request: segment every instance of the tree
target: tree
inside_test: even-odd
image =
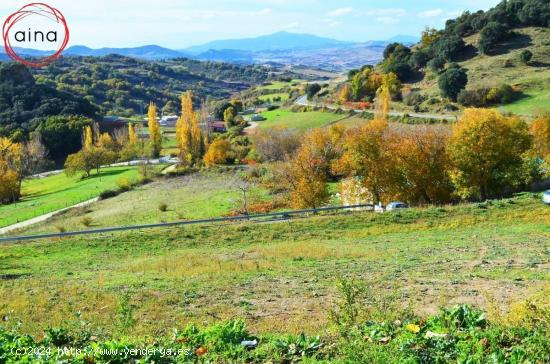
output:
[[[24,178],[43,171],[50,165],[50,161],[48,159],[48,152],[42,142],[39,134],[34,134],[30,141],[27,141],[22,144],[20,163],[18,174],[19,174],[18,183],[18,194],[20,197],[21,193],[22,183]]]
[[[500,23],[492,21],[487,24],[481,31],[478,46],[481,52],[485,54],[489,54],[498,42],[508,37],[509,33],[508,28],[504,25]]]
[[[449,98],[454,101],[456,101],[458,95],[462,89],[464,89],[468,81],[468,79],[466,71],[456,64],[451,64],[439,77],[438,84],[443,96]]]
[[[531,60],[533,56],[533,54],[530,50],[524,49],[520,54],[520,59],[524,64],[528,64]]]
[[[329,196],[327,186],[327,176],[332,158],[331,153],[331,148],[327,142],[330,138],[326,132],[317,129],[307,134],[302,145],[292,160],[286,163],[281,170],[284,183],[290,191],[290,200],[292,206],[296,208],[317,208],[328,201]]]
[[[138,137],[136,129],[133,123],[128,123],[128,141],[130,145],[133,145],[137,143],[138,139]]]
[[[427,48],[441,38],[442,34],[442,32],[437,30],[438,29],[426,27],[424,31],[422,31],[421,35],[421,39],[420,43],[422,48]]]
[[[458,57],[465,48],[466,46],[464,41],[460,35],[450,35],[452,36],[443,37],[433,44],[434,52],[436,54],[447,61],[452,61],[458,58]]]
[[[397,172],[393,187],[400,199],[411,204],[438,204],[450,202],[453,188],[450,176],[450,159],[447,152],[448,133],[446,128],[430,126],[416,126],[413,130],[409,128],[403,128],[391,134],[389,143]]]
[[[393,166],[391,162],[391,155],[387,141],[388,126],[386,121],[382,120],[373,120],[373,121],[359,128],[351,129],[346,133],[343,145],[343,153],[339,160],[333,166],[335,173],[347,175],[349,177],[356,177],[360,182],[368,191],[371,197],[371,201],[375,204],[384,200],[388,200],[391,196],[390,187],[391,179],[393,174],[391,170]]]
[[[221,165],[226,164],[231,161],[232,157],[232,152],[231,143],[226,139],[219,138],[213,141],[210,145],[204,157],[204,163],[209,167],[217,165]]]
[[[49,152],[50,158],[54,160],[62,160],[69,154],[74,153],[82,148],[82,134],[85,127],[93,125],[93,120],[80,116],[72,116],[52,116],[45,118],[36,120],[37,126],[34,131],[39,134],[44,145]]]
[[[548,162],[550,162],[550,113],[546,113],[536,118],[531,125],[531,133],[533,137],[533,145],[532,149],[534,153],[537,157],[545,159]]]
[[[224,121],[226,125],[226,128],[229,129],[234,126],[235,126],[235,118],[237,115],[237,113],[234,107],[233,106],[229,106],[224,112]]]
[[[531,140],[526,123],[515,117],[506,117],[494,110],[488,109],[466,109],[462,117],[453,128],[452,136],[450,140],[449,151],[453,167],[452,178],[458,194],[464,198],[484,199],[502,195],[505,189],[516,186],[522,182],[518,174],[522,171],[523,155],[530,148]]]
[[[22,158],[22,152],[23,152],[21,144],[12,142],[11,140],[0,136],[0,203],[10,203],[18,200],[19,196],[19,180]]]
[[[321,89],[321,86],[317,83],[311,83],[313,84],[308,84],[306,87],[306,92],[308,99],[312,99]]]
[[[152,155],[154,157],[158,157],[162,149],[162,137],[159,123],[157,119],[157,109],[155,103],[151,102],[148,109],[148,121],[149,137]]]
[[[346,82],[341,88],[338,95],[338,102],[342,104],[343,104],[349,101],[350,99],[350,88],[348,84]]]
[[[301,144],[302,136],[296,131],[281,127],[275,127],[277,128],[263,129],[259,129],[254,136],[254,144],[256,152],[262,161],[269,162],[282,161],[290,157],[294,154]]]
[[[201,159],[204,153],[205,146],[204,137],[199,125],[199,113],[195,112],[193,108],[192,97],[192,92],[187,92],[181,96],[181,106],[182,108],[181,115],[176,124],[176,137],[182,163],[188,165],[196,163]]]
[[[92,147],[93,145],[93,136],[92,127],[89,125],[85,127],[83,137],[83,142],[82,144],[83,148],[87,149]]]

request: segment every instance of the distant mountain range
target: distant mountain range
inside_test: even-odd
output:
[[[300,65],[337,71],[342,71],[368,64],[373,64],[381,60],[384,47],[391,42],[399,42],[409,44],[417,43],[418,38],[410,36],[399,35],[384,41],[373,41],[358,43],[342,41],[306,34],[301,34],[285,32],[251,38],[220,40],[179,50],[168,49],[157,45],[151,45],[129,48],[104,48],[94,49],[80,45],[71,46],[64,51],[64,56],[92,56],[96,57],[114,54],[148,60],[172,59],[185,57],[199,60],[218,61],[249,64],[254,63],[267,63],[285,65]],[[38,57],[49,53],[44,51],[18,48],[17,53],[32,57]],[[0,60],[6,59],[6,55],[0,52]]]

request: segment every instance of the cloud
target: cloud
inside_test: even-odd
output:
[[[418,16],[421,18],[430,18],[439,16],[443,14],[443,10],[441,9],[433,9],[425,11],[419,13]]]
[[[272,9],[270,8],[266,8],[261,10],[257,12],[256,11],[256,15],[270,15],[272,13]]]
[[[297,22],[293,22],[286,24],[281,27],[284,29],[290,30],[295,29],[300,27],[300,24]]]
[[[365,15],[369,16],[384,17],[403,17],[407,15],[407,11],[405,9],[401,8],[380,8],[378,9],[372,9],[365,12]]]
[[[333,17],[338,17],[346,15],[352,12],[353,10],[353,8],[349,7],[345,8],[339,8],[332,11],[327,14],[328,16]]]
[[[399,22],[400,20],[399,18],[395,17],[383,16],[385,17],[376,17],[375,20],[380,23],[387,24],[394,24]]]

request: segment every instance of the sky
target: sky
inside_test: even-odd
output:
[[[155,44],[174,49],[180,49],[214,40],[251,37],[282,31],[313,34],[348,41],[384,40],[396,35],[418,35],[426,26],[442,28],[446,19],[453,18],[465,11],[486,10],[497,4],[500,0],[386,0],[382,1],[360,0],[317,1],[312,0],[108,0],[79,1],[75,0],[41,0],[61,11],[67,20],[70,31],[70,45],[84,45],[95,48],[104,47],[130,47]],[[5,0],[0,3],[0,17],[3,21],[11,14],[31,1]]]

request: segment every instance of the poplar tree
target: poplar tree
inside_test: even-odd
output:
[[[148,113],[148,125],[149,131],[150,145],[153,157],[159,157],[162,147],[162,139],[161,135],[160,126],[157,120],[157,109],[155,104],[152,101],[149,106]]]

